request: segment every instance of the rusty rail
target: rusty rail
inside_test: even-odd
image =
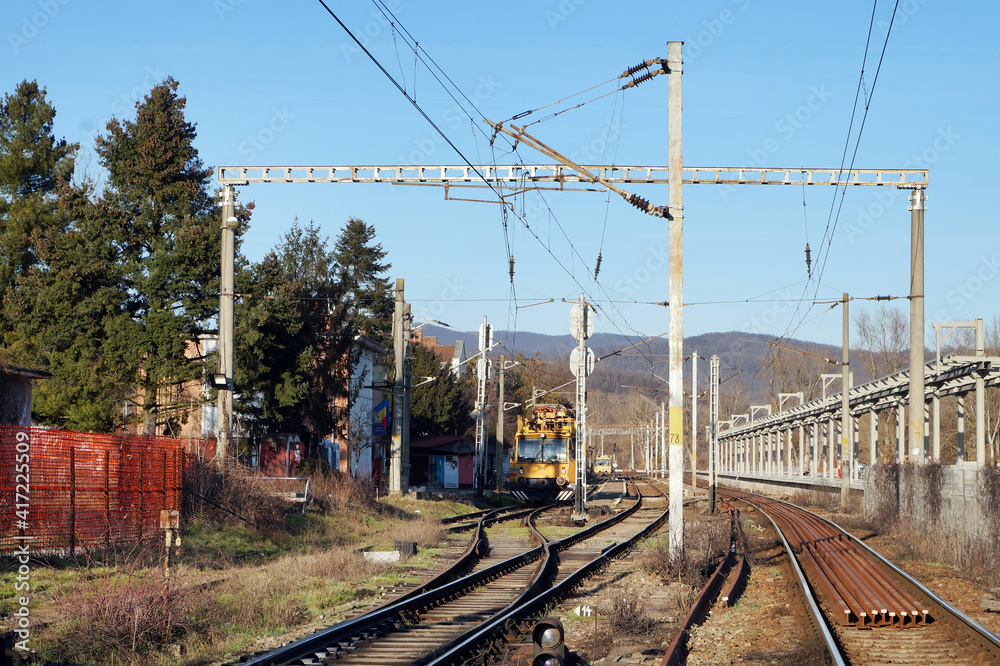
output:
[[[708,615],[736,559],[737,546],[744,543],[738,510],[730,506],[730,539],[726,554],[717,567],[695,600],[661,661],[661,666],[680,666],[683,662],[686,651],[686,639],[691,628],[703,622]],[[727,602],[739,583],[739,579],[745,574],[745,553],[741,553],[739,557],[741,567],[728,588]]]

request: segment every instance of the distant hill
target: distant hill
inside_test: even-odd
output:
[[[667,379],[669,345],[666,337],[647,342],[617,334],[598,333],[587,342],[600,360],[598,368],[588,381],[593,389],[617,392],[623,385],[662,386],[654,374]],[[766,335],[732,331],[697,335],[685,338],[683,349],[686,357],[696,350],[700,358],[708,359],[713,355],[719,355],[722,379],[738,371],[752,393],[764,387],[760,375],[761,359],[766,358],[772,348],[766,343],[774,338]],[[522,353],[529,357],[539,353],[542,359],[553,363],[568,362],[570,351],[578,345],[571,335],[558,336],[526,332],[494,331],[494,341],[502,344],[505,353]],[[425,335],[436,335],[440,344],[452,344],[459,339],[464,339],[469,356],[478,351],[478,332],[465,332],[428,325],[423,328]],[[784,339],[783,345],[834,359],[840,359],[840,348],[793,339]],[[709,363],[699,361],[699,385],[708,388]],[[494,350],[492,357],[502,352]]]

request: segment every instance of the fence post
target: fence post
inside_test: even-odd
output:
[[[105,509],[105,526],[106,548],[110,549],[111,526],[110,495],[110,450],[105,450],[104,479]]]
[[[70,506],[70,524],[69,547],[69,554],[70,558],[75,557],[75,520],[76,514],[75,509],[76,499],[75,466],[75,447],[70,447],[69,458]]]
[[[145,496],[143,482],[143,470],[144,466],[143,453],[140,449],[138,453],[138,477],[139,509],[138,527],[139,539],[141,539],[144,531],[143,523],[144,523]]]

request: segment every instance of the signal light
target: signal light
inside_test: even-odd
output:
[[[532,631],[533,655],[532,666],[563,666],[566,662],[566,649],[564,639],[564,629],[560,620],[556,618],[544,618],[536,623]]]

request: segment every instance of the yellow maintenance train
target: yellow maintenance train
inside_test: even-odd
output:
[[[509,473],[509,489],[514,496],[527,501],[571,500],[574,496],[576,475],[575,448],[575,411],[559,405],[536,405],[529,408],[528,414],[518,417],[518,425]]]

